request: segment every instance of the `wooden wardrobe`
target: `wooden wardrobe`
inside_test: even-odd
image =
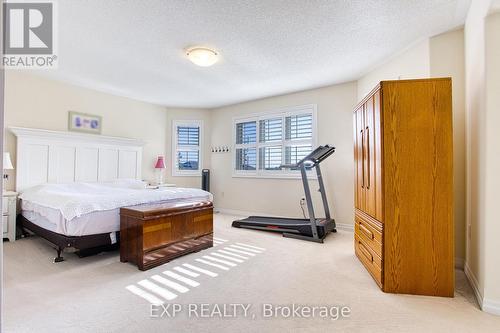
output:
[[[454,293],[454,264],[452,111],[451,78],[413,80],[382,81],[354,110],[355,198],[355,253],[384,292],[453,297]]]

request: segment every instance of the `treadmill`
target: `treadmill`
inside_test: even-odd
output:
[[[327,145],[320,146],[295,164],[281,165],[281,168],[300,169],[302,178],[309,219],[285,218],[258,216],[251,216],[244,219],[233,221],[232,227],[281,232],[284,237],[293,238],[321,243],[329,232],[336,232],[336,227],[335,220],[331,218],[323,180],[320,167],[320,163],[334,153],[335,147]],[[324,209],[325,213],[325,218],[316,219],[308,179],[307,176],[307,169],[315,168]]]

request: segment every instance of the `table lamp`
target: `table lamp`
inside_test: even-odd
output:
[[[162,184],[163,182],[163,169],[167,168],[166,167],[165,163],[164,156],[159,155],[157,158],[157,160],[155,166],[156,171],[158,174],[158,185]]]
[[[4,152],[3,157],[3,170],[13,170],[14,168],[11,160],[10,153],[6,152]],[[3,176],[3,188],[5,191],[5,183],[8,179],[8,174],[4,173]]]

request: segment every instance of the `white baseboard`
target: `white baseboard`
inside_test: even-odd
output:
[[[500,316],[500,302],[498,301],[487,299],[483,299],[483,303],[482,310],[485,312],[496,315]]]
[[[248,216],[260,216],[279,217],[283,217],[281,216],[264,213],[249,212],[247,211],[236,210],[221,208],[217,208],[217,207],[213,209],[215,210],[213,211],[221,213],[223,214],[239,216],[245,217]],[[354,232],[354,225],[348,224],[336,223],[336,228],[342,230],[347,231]]]
[[[479,289],[479,284],[475,276],[468,266],[467,262],[465,262],[464,267],[464,272],[473,290],[476,297],[476,299],[481,309],[483,308],[483,296]]]
[[[336,224],[336,228],[342,230],[352,232],[354,232],[354,225],[349,224],[337,223]]]
[[[455,268],[457,269],[464,270],[464,259],[462,258],[455,257]]]
[[[474,292],[479,305],[482,311],[492,314],[496,315],[500,315],[500,301],[485,298],[479,289],[479,284],[475,276],[468,266],[467,262],[465,262],[464,267],[464,271],[467,278]]]
[[[253,212],[237,210],[222,208],[215,207],[213,211],[229,215],[241,216],[243,217],[255,215],[256,216],[266,216],[275,217],[279,217],[281,216],[270,214]]]

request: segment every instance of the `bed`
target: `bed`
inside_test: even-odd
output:
[[[58,262],[63,261],[61,254],[64,248],[70,247],[80,250],[82,254],[90,250],[115,244],[119,242],[120,219],[119,211],[121,207],[153,203],[189,200],[193,201],[212,201],[211,194],[200,189],[188,188],[168,188],[148,189],[145,182],[130,179],[97,183],[43,184],[24,190],[20,195],[22,212],[21,217],[22,227],[48,240],[57,246],[57,256],[54,260]]]
[[[143,146],[147,143],[136,139],[28,128],[12,127],[8,129],[17,137],[16,157],[16,191],[20,193],[21,207],[22,211],[19,217],[21,227],[44,238],[56,246],[57,253],[56,262],[64,260],[61,254],[66,247],[75,248],[83,254],[85,250],[117,244],[119,240],[120,219],[119,208],[126,206],[190,199],[212,200],[211,194],[200,189],[170,188],[148,189],[142,180],[142,166],[150,164],[143,161]]]

